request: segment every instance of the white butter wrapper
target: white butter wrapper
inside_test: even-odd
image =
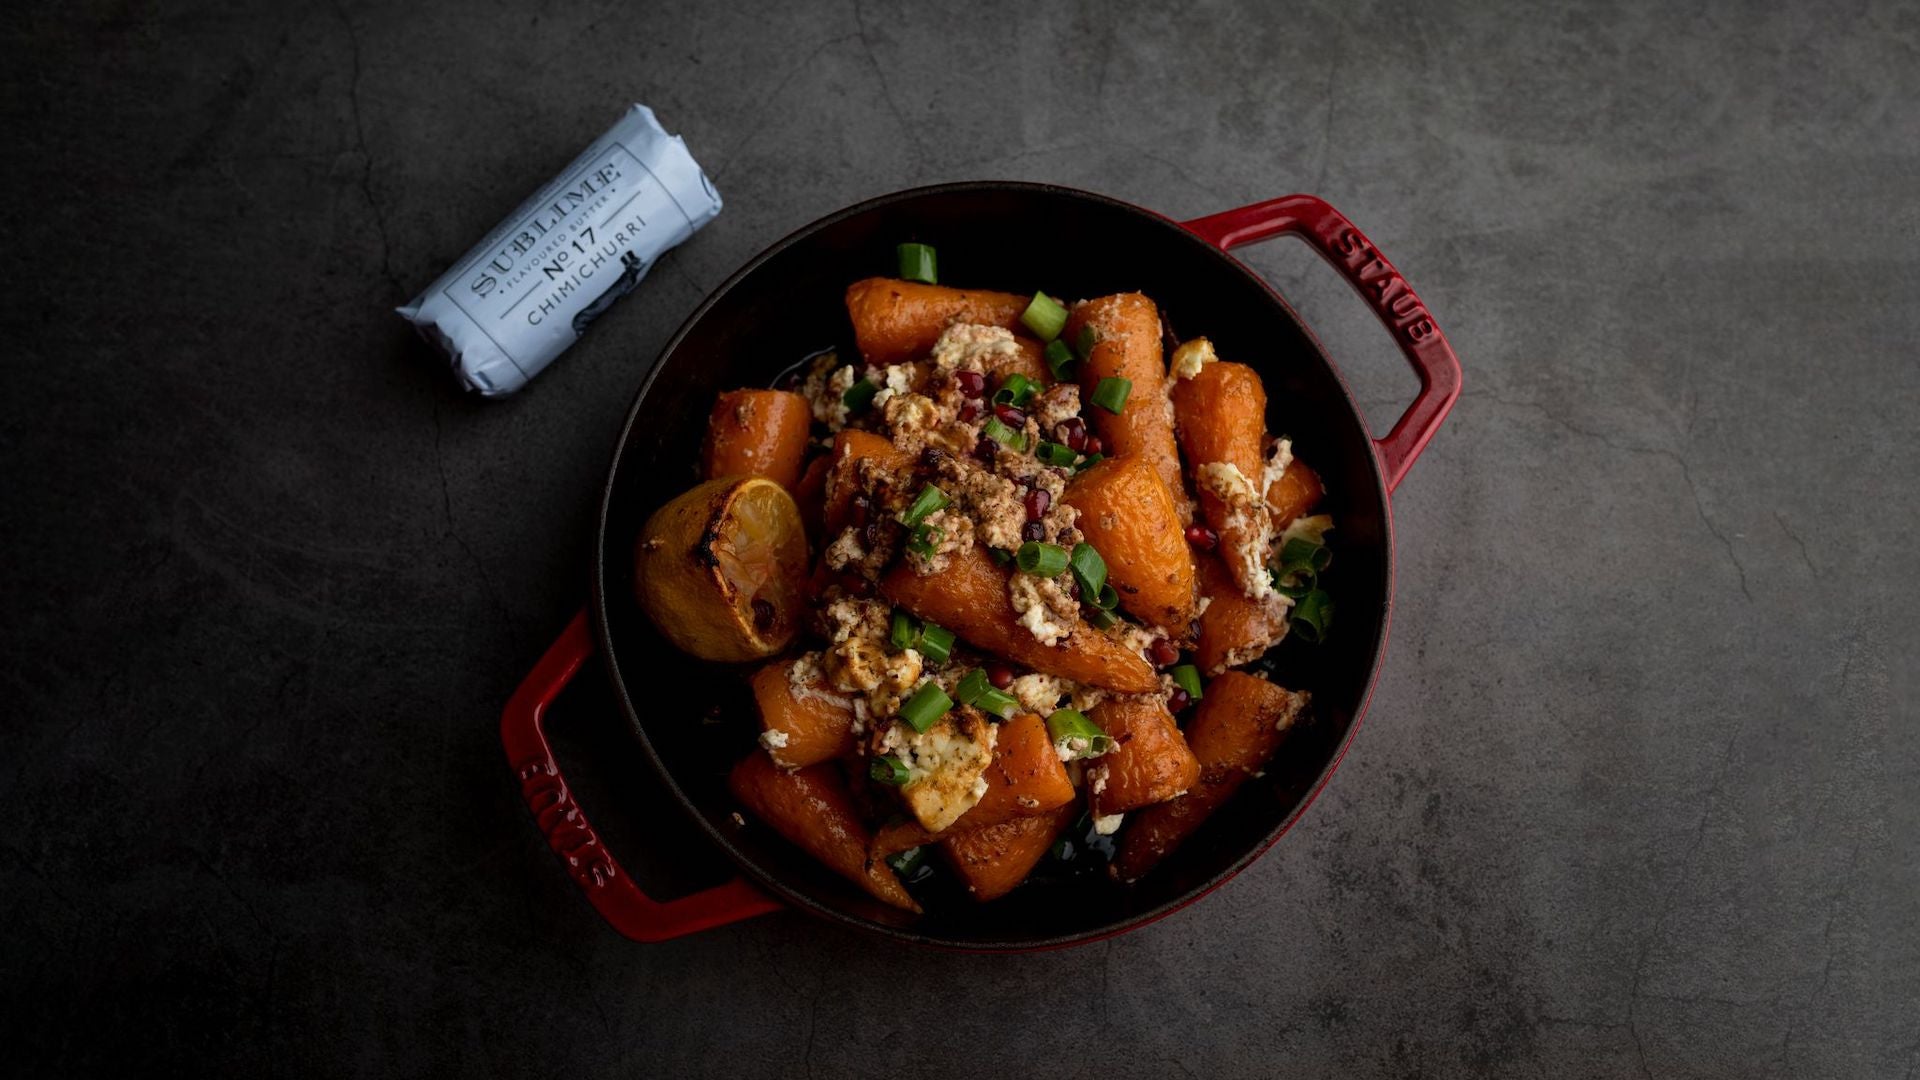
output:
[[[427,340],[445,350],[460,383],[486,397],[516,392],[583,334],[590,323],[636,286],[660,255],[684,241],[722,210],[721,198],[679,137],[667,134],[648,107],[636,104],[553,180],[532,195],[465,256],[409,304],[397,309]]]

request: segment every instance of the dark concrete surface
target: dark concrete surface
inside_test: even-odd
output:
[[[1911,4],[1565,6],[1520,4],[888,4],[820,6],[411,4],[402,6],[45,5],[7,20],[3,412],[5,766],[0,768],[0,1026],[12,1074],[348,1074],[1913,1077],[1920,1052],[1920,733],[1915,722],[1920,491],[1920,10]],[[906,185],[976,176],[1044,179],[1092,188],[1186,217],[1301,189],[1329,197],[1401,264],[1465,358],[1469,390],[1397,498],[1401,597],[1373,711],[1343,769],[1290,838],[1208,901],[1144,932],[1069,952],[1009,959],[897,951],[785,914],[650,948],[619,940],[580,900],[520,806],[494,736],[500,704],[581,600],[591,506],[615,430],[645,363],[698,298],[762,246],[829,209]],[[728,209],[522,396],[496,405],[464,400],[391,312],[635,99],[652,105],[714,175]],[[1383,428],[1412,383],[1357,300],[1298,246],[1249,253],[1320,330]],[[590,686],[571,713],[608,817],[635,817],[622,852],[656,883],[673,877],[672,818],[650,816],[637,760]]]

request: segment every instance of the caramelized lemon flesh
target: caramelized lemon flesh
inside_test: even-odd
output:
[[[710,481],[687,491],[656,511],[643,527],[635,549],[635,599],[664,636],[677,647],[700,659],[740,663],[775,655],[792,642],[800,627],[807,562],[806,536],[797,507],[790,495],[775,482],[761,477],[729,477]]]

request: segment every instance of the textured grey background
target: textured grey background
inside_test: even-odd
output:
[[[78,4],[16,14],[5,25],[6,184],[0,681],[10,705],[0,783],[0,1021],[10,1065],[36,1075],[122,1068],[246,1073],[606,1073],[630,1075],[1383,1075],[1912,1077],[1920,1051],[1920,736],[1915,726],[1920,368],[1920,10],[1845,2],[1674,14],[1593,5],[930,4],[827,6],[412,4],[403,7]],[[785,914],[651,948],[619,941],[580,901],[516,801],[493,732],[508,691],[581,600],[590,508],[615,428],[644,364],[697,299],[761,246],[826,211],[900,186],[982,176],[1079,184],[1184,217],[1304,189],[1341,206],[1405,269],[1464,357],[1469,390],[1398,497],[1401,597],[1373,711],[1344,768],[1298,829],[1254,868],[1195,909],[1106,945],[1020,959],[903,953]],[[714,174],[728,210],[518,400],[463,401],[390,313],[634,100],[650,103]],[[1412,382],[1358,302],[1299,246],[1277,243],[1248,254],[1319,327],[1377,422],[1391,420]],[[635,767],[602,730],[601,771]]]

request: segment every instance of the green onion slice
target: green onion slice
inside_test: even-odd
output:
[[[1119,602],[1118,595],[1111,583],[1105,583],[1087,602],[1096,609],[1103,612],[1112,612],[1116,610]],[[1083,597],[1088,595],[1083,591]]]
[[[954,704],[952,700],[936,683],[929,681],[922,684],[901,706],[900,717],[918,732],[923,733],[948,712]]]
[[[1315,588],[1308,592],[1297,601],[1290,613],[1293,630],[1310,642],[1317,643],[1324,641],[1332,618],[1334,605],[1326,591]]]
[[[1027,541],[1017,551],[1015,557],[1016,566],[1023,572],[1045,578],[1054,578],[1069,567],[1069,553],[1058,545],[1036,541]]]
[[[1317,575],[1309,567],[1288,575],[1284,575],[1270,571],[1274,582],[1274,588],[1283,595],[1296,600],[1300,599],[1317,588]]]
[[[944,530],[932,525],[922,523],[914,528],[906,544],[909,551],[929,558],[933,555],[937,546],[945,536]]]
[[[1011,374],[1002,383],[991,399],[994,405],[1010,405],[1016,408],[1024,408],[1038,392],[1038,386],[1024,375],[1016,372]]]
[[[887,755],[874,757],[871,762],[868,775],[875,781],[893,786],[904,786],[911,777],[911,769],[896,756]]]
[[[951,504],[952,500],[942,489],[930,483],[925,485],[908,509],[899,516],[900,524],[910,527],[917,526],[927,517]]]
[[[879,388],[874,382],[863,378],[848,388],[842,395],[842,401],[852,414],[862,412],[869,407]]]
[[[1094,327],[1090,324],[1082,327],[1076,337],[1074,345],[1074,351],[1080,359],[1084,360],[1088,358],[1096,342]]]
[[[1012,553],[999,548],[990,548],[989,552],[995,562],[1001,565],[1005,565],[1013,561]]]
[[[957,683],[953,694],[960,703],[974,707],[1004,720],[1011,718],[1018,709],[1019,703],[1013,696],[991,686],[983,669],[975,669]]]
[[[1070,556],[1070,567],[1084,597],[1090,600],[1099,596],[1106,583],[1108,571],[1104,559],[1091,544],[1082,542],[1075,545]]]
[[[927,865],[927,859],[924,847],[916,846],[886,857],[886,863],[904,882],[908,882],[919,871]]]
[[[917,636],[913,620],[906,612],[896,609],[891,612],[889,643],[896,649],[903,650],[913,647]]]
[[[1096,608],[1088,615],[1088,620],[1095,628],[1104,630],[1113,626],[1119,621],[1118,617],[1110,610]]]
[[[929,245],[917,243],[901,243],[897,247],[899,278],[929,284],[937,284],[937,263],[935,249]]]
[[[1032,300],[1021,316],[1022,323],[1044,342],[1050,342],[1057,338],[1067,322],[1068,314],[1064,306],[1043,292],[1036,292]]]
[[[1081,712],[1066,707],[1054,712],[1046,721],[1049,734],[1056,746],[1064,746],[1071,751],[1073,757],[1097,757],[1113,749],[1113,740]]]
[[[1101,378],[1092,396],[1092,403],[1103,408],[1112,413],[1119,414],[1124,408],[1131,390],[1131,380],[1117,377]]]
[[[982,428],[982,434],[1016,451],[1020,451],[1026,449],[1026,438],[1024,432],[1017,431],[995,417],[989,417]]]
[[[952,632],[936,624],[929,622],[924,627],[919,636],[915,647],[927,660],[936,665],[945,664],[950,656],[955,637]]]
[[[1066,381],[1070,376],[1070,370],[1075,358],[1073,351],[1063,342],[1057,339],[1047,344],[1044,355],[1049,368],[1055,379],[1059,381]]]
[[[1200,700],[1203,696],[1203,686],[1199,669],[1193,664],[1180,664],[1171,669],[1171,675],[1176,685],[1183,690],[1194,700]]]
[[[1104,454],[1094,454],[1086,457],[1074,468],[1077,473],[1083,471],[1106,459]]]
[[[1036,457],[1044,464],[1063,467],[1072,465],[1079,455],[1069,447],[1055,442],[1041,442],[1036,450]]]
[[[961,678],[955,685],[953,696],[962,705],[974,705],[984,693],[992,688],[984,669],[976,668]]]
[[[1331,559],[1331,552],[1324,546],[1305,539],[1296,538],[1287,540],[1282,548],[1280,559],[1283,574],[1291,569],[1305,567],[1317,572],[1325,570]]]

